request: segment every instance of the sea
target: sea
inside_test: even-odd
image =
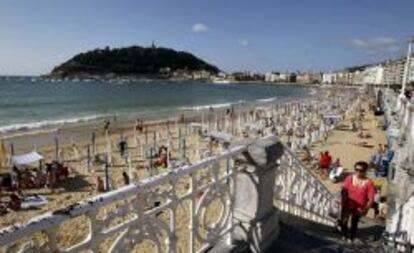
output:
[[[221,108],[245,102],[287,101],[301,99],[316,95],[315,88],[292,85],[280,85],[261,83],[241,83],[219,84],[185,81],[181,82],[161,81],[123,81],[65,80],[47,80],[37,77],[0,77],[0,134],[4,135],[11,132],[39,129],[44,127],[59,126],[67,124],[101,120],[114,117],[130,119],[137,118],[161,118],[167,116],[179,115],[184,112],[201,110],[211,108]]]

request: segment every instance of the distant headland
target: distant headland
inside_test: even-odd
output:
[[[111,48],[107,47],[78,54],[69,60],[54,68],[47,77],[55,78],[100,79],[109,79],[123,77],[135,78],[164,79],[184,78],[188,75],[206,75],[217,74],[220,70],[215,66],[187,52],[174,50],[169,48],[157,47],[153,45],[149,47],[134,46],[121,48]]]

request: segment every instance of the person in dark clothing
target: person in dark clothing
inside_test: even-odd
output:
[[[128,174],[126,174],[128,173],[124,171],[122,174],[124,182],[125,185],[129,185],[130,183],[130,178]]]

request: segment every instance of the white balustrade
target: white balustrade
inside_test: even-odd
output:
[[[325,186],[302,164],[291,150],[286,146],[284,154],[280,160],[280,165],[281,169],[277,172],[274,192],[275,204],[279,209],[293,215],[300,217],[304,219],[331,226],[335,225],[335,220],[328,215],[330,204],[333,196]]]
[[[229,238],[234,230],[246,216],[246,210],[257,210],[250,212],[262,216],[257,232],[262,235],[254,240],[252,251],[257,252],[264,246],[256,241],[270,237],[259,230],[261,225],[277,230],[277,219],[263,220],[272,205],[272,197],[277,208],[308,220],[330,225],[334,224],[327,214],[331,195],[315,177],[297,160],[292,152],[285,148],[278,167],[269,167],[273,174],[273,178],[262,171],[265,166],[256,161],[246,165],[238,162],[238,166],[234,166],[234,159],[247,152],[250,146],[262,141],[280,142],[274,137],[256,140],[253,144],[240,145],[225,151],[219,155],[202,160],[193,165],[182,167],[159,175],[80,202],[61,210],[47,213],[32,219],[28,223],[19,224],[0,230],[0,245],[3,252],[80,252],[84,251],[99,252],[129,252],[143,242],[151,242],[154,252],[201,252],[213,246],[224,238]],[[71,224],[79,221],[88,228],[84,238],[75,242],[62,242],[62,233],[72,233],[67,229],[77,229],[77,225]],[[256,159],[265,159],[278,150],[269,147],[266,154],[256,154]],[[274,194],[269,195],[269,191],[266,187],[268,179],[274,180],[269,189],[275,188]],[[248,188],[250,196],[254,196],[260,199],[250,198],[246,200],[245,195]],[[183,216],[178,216],[179,209],[186,209]],[[249,183],[245,180],[257,177],[257,181]],[[251,191],[256,186],[258,192],[253,195]],[[209,216],[213,209],[213,222]],[[253,173],[249,166],[257,168]],[[264,199],[266,193],[270,200]],[[239,187],[236,193],[235,184]],[[254,221],[258,217],[250,217]],[[246,177],[249,173],[255,174]],[[247,224],[253,224],[247,220]]]
[[[407,201],[398,208],[396,212],[392,214],[391,221],[390,225],[388,225],[385,233],[384,232],[385,244],[386,249],[392,248],[396,251],[391,252],[414,252],[414,195],[412,195]]]

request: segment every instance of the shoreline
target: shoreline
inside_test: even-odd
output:
[[[23,126],[16,129],[0,132],[0,139],[4,140],[6,144],[6,149],[8,149],[11,142],[24,138],[30,138],[32,143],[36,143],[36,136],[52,135],[64,132],[77,132],[86,130],[93,131],[97,131],[102,128],[102,123],[108,120],[119,127],[124,128],[128,126],[132,128],[137,118],[144,120],[145,124],[152,125],[163,123],[169,121],[173,121],[183,115],[186,117],[193,117],[198,115],[205,114],[212,109],[218,112],[222,112],[228,109],[241,107],[248,108],[265,105],[271,103],[283,103],[301,101],[305,101],[315,99],[320,95],[321,89],[310,93],[305,97],[300,98],[290,97],[273,97],[257,99],[252,101],[242,101],[204,105],[183,106],[175,110],[163,109],[144,113],[140,112],[132,113],[93,116],[86,117],[56,120],[46,120],[41,122],[21,124]],[[31,125],[36,125],[33,127],[28,127]]]

